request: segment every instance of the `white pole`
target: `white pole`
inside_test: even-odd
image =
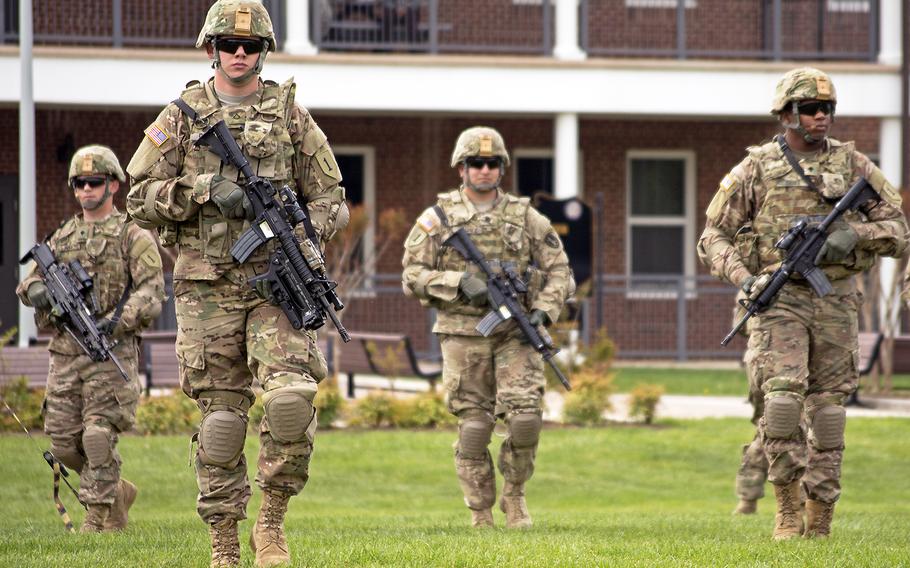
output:
[[[885,176],[895,187],[900,188],[903,182],[901,168],[902,164],[901,157],[901,118],[883,118],[881,122],[879,146],[880,150],[880,166]],[[889,311],[888,301],[891,297],[892,285],[897,267],[897,260],[892,258],[881,258],[879,262],[881,294],[880,312],[883,330],[889,328],[894,329],[896,334],[900,332],[899,309],[891,310],[892,316],[891,321],[886,321],[886,315]],[[899,298],[895,297],[894,301],[899,302]]]
[[[32,0],[21,0],[19,4],[20,84],[19,143],[19,246],[20,258],[36,243],[36,173],[35,150],[35,112],[33,94],[32,48]],[[37,328],[34,322],[33,309],[24,307],[20,302],[18,318],[18,345],[23,347],[28,345],[29,338],[37,335]],[[25,267],[20,267],[20,281],[26,273]]]
[[[566,60],[582,60],[586,58],[586,53],[579,48],[579,25],[578,0],[555,0],[556,8],[556,19],[555,23],[556,37],[553,54],[557,59]]]
[[[310,23],[309,10],[310,0],[291,0],[285,3],[286,33],[284,44],[284,52],[295,55],[316,55],[317,49],[310,39]],[[316,7],[324,6],[317,2]]]
[[[901,0],[884,0],[880,2],[879,25],[880,45],[878,62],[882,64],[897,65],[901,64],[902,38],[902,27]]]
[[[565,199],[579,196],[580,191],[579,176],[580,161],[579,156],[579,122],[578,115],[574,113],[558,113],[555,120],[554,151],[554,197],[558,199]]]

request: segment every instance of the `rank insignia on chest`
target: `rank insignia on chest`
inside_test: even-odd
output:
[[[426,212],[418,219],[417,224],[425,233],[431,233],[439,225],[439,221],[435,214],[431,212]]]
[[[169,136],[166,132],[161,129],[157,124],[154,123],[145,130],[144,133],[156,147],[160,147],[164,142],[168,140]]]

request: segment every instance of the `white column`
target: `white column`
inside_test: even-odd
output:
[[[574,113],[561,113],[556,115],[554,138],[554,197],[558,199],[565,199],[579,196],[580,192],[579,173],[580,162],[579,157],[579,124],[578,115]]]
[[[286,35],[284,46],[284,52],[295,55],[316,55],[317,49],[310,39],[310,25],[309,10],[310,0],[290,0],[285,3]]]
[[[585,59],[586,55],[579,47],[579,9],[578,0],[554,0],[556,9],[555,20],[555,42],[553,54],[557,59],[568,60],[580,60]]]
[[[901,0],[882,0],[880,4],[879,24],[880,44],[879,63],[895,65],[901,64],[902,39],[902,25]]]
[[[33,92],[32,43],[32,0],[23,0],[20,4],[19,24],[20,28],[20,82],[19,129],[19,176],[18,233],[20,258],[36,243],[36,181],[35,136],[35,112]],[[33,310],[19,303],[18,322],[18,346],[23,347],[28,345],[29,338],[37,335],[37,328],[34,321]],[[27,266],[20,266],[20,282],[27,273]]]
[[[901,118],[883,118],[881,123],[879,147],[880,151],[880,166],[886,178],[897,188],[902,187],[901,170]],[[899,310],[895,305],[892,314],[893,318],[890,322],[886,322],[886,316],[888,305],[886,299],[890,296],[897,266],[897,259],[882,257],[879,262],[880,270],[880,280],[882,301],[880,307],[881,320],[885,327],[892,326],[896,333],[900,333]]]

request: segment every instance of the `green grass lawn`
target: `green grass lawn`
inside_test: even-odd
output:
[[[835,517],[833,539],[772,543],[773,499],[767,496],[760,504],[758,516],[733,519],[733,479],[741,446],[752,434],[752,425],[741,419],[664,422],[654,428],[548,429],[544,432],[535,476],[527,490],[535,527],[528,531],[471,531],[451,463],[453,431],[321,431],[307,489],[291,502],[287,528],[295,566],[876,566],[910,566],[910,448],[910,419],[854,419],[849,422],[843,496]],[[0,438],[0,566],[33,567],[208,566],[208,532],[195,513],[195,479],[189,464],[187,437],[125,437],[121,443],[125,475],[141,487],[128,530],[121,534],[66,535],[50,500],[51,474],[28,438],[8,435]],[[253,520],[240,523],[244,566],[252,566],[252,555],[246,543]],[[84,515],[70,494],[63,497],[77,523]],[[254,518],[260,500],[256,489],[248,513]],[[250,462],[255,463],[256,440],[247,443]],[[503,525],[502,514],[495,512],[497,525]]]

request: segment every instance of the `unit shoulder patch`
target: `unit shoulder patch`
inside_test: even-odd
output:
[[[545,237],[544,241],[550,248],[558,249],[560,244],[559,239],[555,232],[556,231],[551,231]]]

